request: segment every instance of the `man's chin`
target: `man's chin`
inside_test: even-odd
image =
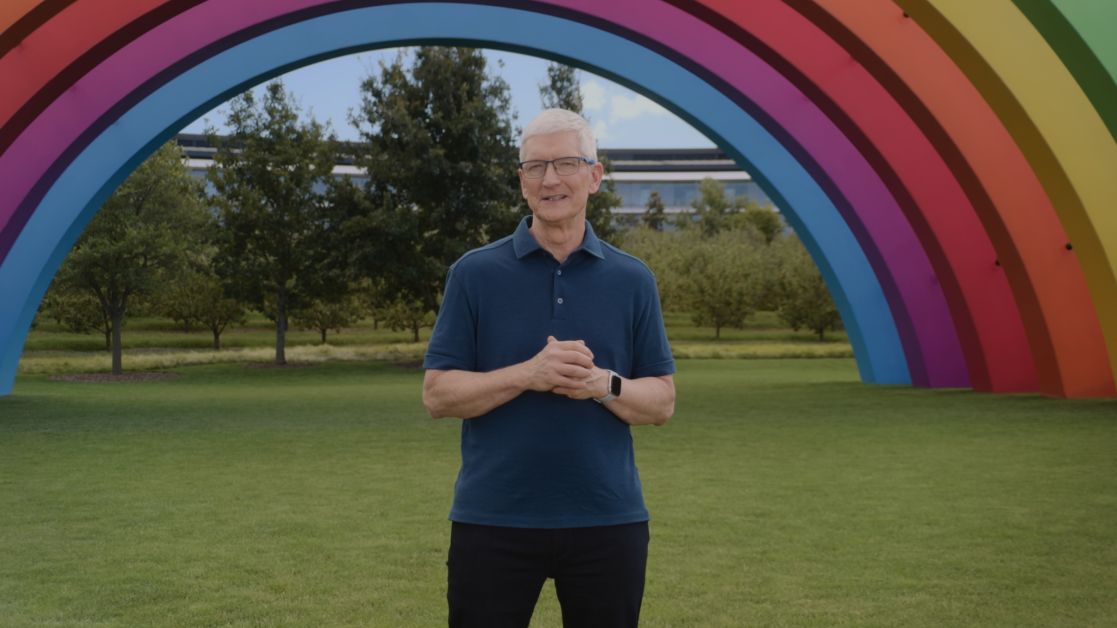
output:
[[[568,222],[580,223],[585,217],[585,207],[578,210],[571,209],[568,205],[555,203],[549,207],[541,205],[533,208],[533,216],[541,222],[555,225]]]

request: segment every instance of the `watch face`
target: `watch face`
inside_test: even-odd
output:
[[[621,380],[620,376],[615,374],[611,374],[609,385],[610,390],[608,391],[614,396],[619,396],[621,389]]]

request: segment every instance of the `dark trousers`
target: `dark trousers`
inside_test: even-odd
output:
[[[637,626],[644,588],[649,535],[647,522],[584,528],[550,529],[532,529],[486,526],[453,522],[448,567],[449,628],[527,628],[545,580],[553,577],[565,628],[624,628]]]

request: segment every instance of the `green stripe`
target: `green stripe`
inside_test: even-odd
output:
[[[1117,25],[1117,2],[1110,0],[1012,0],[1017,7],[1041,34],[1073,76],[1089,99],[1116,141],[1117,136],[1117,40],[1114,36],[1114,29]]]

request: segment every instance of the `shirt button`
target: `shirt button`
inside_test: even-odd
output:
[[[562,304],[563,303],[563,299],[562,298],[558,298],[557,301],[558,304]]]
[[[562,275],[562,271],[560,270],[558,270],[557,273],[558,275]]]

